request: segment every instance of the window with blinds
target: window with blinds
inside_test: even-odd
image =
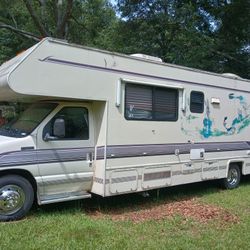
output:
[[[129,120],[143,120],[166,121],[176,121],[178,118],[178,90],[176,89],[165,88],[149,86],[134,84],[126,84],[125,105],[125,118]]]
[[[204,94],[203,92],[193,91],[192,91],[190,95],[190,111],[193,113],[203,113],[204,111]]]

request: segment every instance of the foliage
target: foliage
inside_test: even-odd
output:
[[[101,47],[106,47],[102,41],[108,36],[116,21],[115,11],[113,10],[111,6],[107,1],[99,0],[90,0],[86,1],[77,1],[73,8],[72,21],[70,24],[71,32],[69,35],[69,40],[73,42],[90,46]]]
[[[122,19],[120,27],[120,40],[125,41],[126,53],[143,52],[161,57],[164,61],[202,69],[220,73],[227,72],[237,73],[243,77],[250,78],[250,64],[249,59],[250,53],[249,48],[250,42],[249,38],[250,20],[250,2],[241,0],[237,1],[184,1],[173,0],[169,1],[159,0],[142,0],[138,1],[124,0],[119,0],[118,5]]]
[[[2,0],[0,3],[0,50],[1,54],[0,63],[16,54],[17,51],[21,49],[26,49],[44,37],[49,36],[68,40],[72,42],[91,46],[102,47],[106,47],[103,43],[110,31],[110,27],[116,22],[115,12],[107,0],[39,0],[35,1],[25,0],[21,1],[15,0],[10,1],[6,0]]]
[[[216,37],[219,42],[218,43],[217,51],[220,52],[220,58],[219,58],[223,65],[223,71],[238,74],[243,77],[250,78],[250,2],[243,0],[236,1],[231,1],[233,3],[222,6],[218,12],[215,15],[218,20],[220,20],[221,25],[216,34]]]

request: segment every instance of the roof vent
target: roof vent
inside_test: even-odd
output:
[[[236,79],[241,79],[241,77],[235,74],[231,73],[224,73],[221,75],[225,76]]]
[[[139,58],[152,61],[158,62],[162,62],[164,61],[160,58],[144,54],[137,53],[139,54],[131,54],[130,56]]]

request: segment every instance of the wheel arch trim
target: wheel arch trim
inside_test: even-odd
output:
[[[241,158],[243,159],[234,159],[228,160],[227,165],[226,172],[227,174],[230,166],[230,165],[234,164],[239,165],[237,166],[241,169],[240,170],[241,175],[244,174],[245,160],[246,159]]]

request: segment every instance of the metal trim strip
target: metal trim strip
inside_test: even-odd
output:
[[[92,177],[82,177],[80,178],[68,178],[57,180],[42,180],[44,181],[39,184],[39,185],[43,186],[52,185],[64,184],[69,183],[86,182],[90,182],[92,181]]]

